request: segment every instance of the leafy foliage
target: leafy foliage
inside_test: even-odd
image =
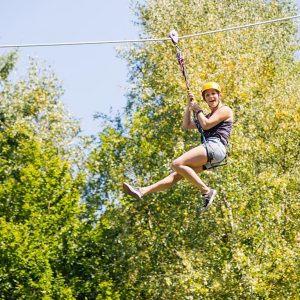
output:
[[[102,209],[98,225],[106,232],[104,246],[102,237],[96,241],[102,255],[99,261],[109,270],[107,276],[114,284],[122,299],[250,299],[295,298],[299,289],[299,200],[299,111],[299,63],[294,55],[298,47],[296,35],[297,29],[293,21],[289,21],[179,41],[184,53],[192,89],[201,102],[200,89],[203,82],[213,80],[219,82],[225,92],[224,102],[233,108],[236,120],[231,141],[234,146],[230,156],[231,164],[216,171],[201,175],[206,182],[218,190],[217,202],[210,211],[200,216],[197,211],[201,201],[196,190],[184,181],[168,191],[147,196],[140,202],[134,202],[122,194],[120,184],[128,180],[139,186],[154,182],[167,175],[169,162],[200,142],[197,133],[184,132],[181,127],[181,120],[185,103],[184,85],[171,43],[145,44],[123,53],[130,66],[130,77],[133,87],[128,96],[128,102],[123,126],[117,126],[117,122],[109,121],[99,136],[99,147],[95,149],[90,158],[89,169],[94,176],[90,184],[93,195],[100,195],[101,201],[90,198],[90,206]],[[182,35],[238,25],[296,14],[295,6],[292,1],[217,1],[211,0],[199,1],[149,0],[143,5],[137,3],[137,11],[144,37],[161,37],[174,28]]]
[[[83,209],[79,206],[80,192],[84,179],[80,166],[79,146],[71,146],[70,142],[76,138],[78,130],[77,125],[64,111],[62,106],[58,101],[61,89],[53,75],[38,70],[37,64],[32,64],[28,79],[23,79],[14,84],[10,83],[7,74],[1,75],[3,87],[0,97],[0,145],[1,149],[0,158],[0,271],[0,291],[1,299],[74,299],[73,294],[67,283],[67,271],[63,261],[69,260],[65,255],[71,247],[70,243],[80,224],[79,215]],[[7,65],[14,65],[14,55],[8,55]],[[76,158],[78,164],[74,164]]]
[[[122,115],[102,117],[103,127],[94,146],[86,137],[82,137],[77,123],[64,109],[60,101],[63,90],[55,76],[47,70],[43,71],[33,61],[27,77],[11,84],[9,76],[18,55],[13,52],[0,58],[0,268],[0,299],[7,299],[224,299],[297,299],[299,288],[299,240],[300,144],[299,63],[295,55],[298,49],[297,28],[293,20],[188,39],[180,39],[180,48],[184,51],[189,80],[199,102],[201,83],[210,80],[218,81],[223,88],[225,103],[232,107],[235,113],[235,121],[229,165],[212,172],[200,174],[206,182],[218,190],[218,196],[213,206],[207,213],[199,214],[200,195],[189,183],[182,181],[168,191],[150,195],[137,202],[124,195],[121,189],[122,182],[130,181],[139,186],[155,182],[168,174],[169,164],[172,160],[199,143],[198,133],[181,129],[181,120],[186,100],[185,88],[172,43],[140,44],[120,54],[128,61],[131,88],[126,109]],[[267,1],[165,0],[148,0],[134,5],[143,37],[161,37],[174,28],[182,35],[238,25],[295,14],[295,4],[288,0]]]

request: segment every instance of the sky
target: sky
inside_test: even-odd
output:
[[[1,0],[0,35],[0,44],[51,43],[61,42],[138,39],[138,28],[134,24],[135,17],[130,8],[130,0],[53,0],[49,1],[33,0],[22,1],[18,0]],[[26,71],[29,66],[29,56],[37,59],[41,65],[49,66],[62,82],[65,93],[62,99],[68,111],[79,120],[84,133],[88,135],[95,134],[99,131],[99,121],[93,120],[93,115],[98,112],[109,113],[111,109],[115,112],[125,107],[126,101],[125,93],[129,86],[127,79],[128,72],[125,60],[118,58],[116,48],[123,46],[114,44],[115,45],[98,45],[51,47],[19,48],[19,57],[14,76],[26,75]],[[0,49],[0,55],[9,52],[9,49]]]
[[[0,35],[0,45],[7,44],[46,43],[109,40],[139,39],[139,28],[133,23],[136,19],[133,12],[130,8],[130,0],[25,0],[1,0]],[[99,121],[93,119],[93,115],[98,112],[110,114],[111,108],[113,114],[123,109],[126,104],[126,92],[129,88],[128,77],[128,72],[125,60],[117,57],[116,47],[126,47],[120,45],[112,44],[110,45],[97,45],[25,48],[19,48],[19,58],[15,72],[14,77],[26,75],[26,71],[29,65],[29,57],[36,58],[40,63],[50,67],[62,82],[65,93],[61,99],[70,113],[79,120],[84,134],[89,135],[96,135],[100,128]],[[0,55],[7,53],[10,49],[0,49]]]

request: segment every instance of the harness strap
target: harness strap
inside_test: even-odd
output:
[[[202,138],[204,146],[206,150],[207,154],[208,162],[212,163],[211,162],[213,159],[213,153],[209,151],[208,152],[208,148],[206,140],[203,129],[197,117],[197,113],[195,112],[194,111],[193,118],[193,119],[200,134]],[[183,74],[187,90],[190,91],[190,87],[188,82],[187,77],[186,71],[184,63],[184,56],[177,45],[175,45],[176,49],[176,53],[177,59],[181,69],[182,73]]]
[[[204,147],[206,150],[208,161],[209,163],[213,163],[212,162],[214,158],[214,153],[213,151],[209,151],[208,146],[208,144],[206,143],[202,144],[204,145]]]
[[[184,62],[184,55],[181,51],[177,44],[178,42],[178,36],[177,32],[174,30],[170,32],[170,37],[172,41],[176,48],[176,54],[177,60],[180,66],[184,79],[187,90],[190,91],[190,87],[187,79],[187,75]],[[219,164],[214,166],[211,161],[214,159],[214,153],[210,151],[208,151],[208,146],[204,133],[203,129],[197,117],[197,113],[195,112],[194,111],[193,119],[200,134],[202,138],[204,147],[205,147],[207,154],[208,161],[211,165],[211,167],[205,169],[207,169],[214,168],[220,166],[227,164],[227,163],[223,164]]]

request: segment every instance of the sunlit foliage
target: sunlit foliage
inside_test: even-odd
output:
[[[127,180],[138,186],[152,183],[168,175],[170,161],[201,142],[198,133],[185,131],[180,124],[186,101],[185,85],[175,56],[175,50],[171,42],[138,44],[125,50],[120,54],[128,61],[130,87],[126,109],[117,116],[102,116],[103,125],[94,144],[89,143],[80,133],[78,125],[66,112],[61,101],[63,90],[55,76],[48,70],[42,70],[35,61],[31,63],[26,77],[12,82],[10,76],[17,60],[17,52],[9,53],[0,57],[0,299],[151,299],[155,300],[204,299],[298,299],[300,287],[299,249],[300,138],[300,91],[299,62],[296,56],[299,45],[297,38],[297,25],[292,20],[283,22],[181,40],[178,45],[183,50],[191,88],[200,103],[205,104],[201,99],[200,90],[202,83],[209,80],[217,81],[222,87],[225,103],[234,109],[235,121],[227,166],[200,175],[204,180],[219,192],[210,211],[200,214],[201,198],[199,192],[184,180],[167,191],[147,196],[140,201],[135,201],[122,193],[122,183]],[[147,0],[133,4],[141,31],[141,37],[166,37],[173,28],[184,35],[282,17],[296,14],[295,4],[288,0],[267,1],[207,0]]]
[[[83,160],[80,149],[80,143],[74,145],[74,140],[78,134],[78,127],[74,120],[67,115],[59,99],[62,93],[60,84],[50,72],[39,69],[36,63],[32,62],[28,73],[28,77],[12,83],[8,75],[13,68],[16,60],[16,52],[2,57],[0,104],[0,245],[0,299],[73,299],[72,292],[67,282],[69,253],[73,251],[76,232],[80,225],[79,215],[83,209],[80,204],[80,191],[84,182],[84,177],[81,168]]]
[[[225,104],[231,106],[235,113],[235,124],[231,142],[230,165],[200,176],[219,192],[216,201],[211,210],[201,215],[197,212],[201,199],[199,193],[188,183],[182,182],[168,191],[148,196],[138,203],[122,194],[121,185],[122,181],[130,181],[137,185],[147,185],[167,175],[170,161],[200,142],[198,134],[184,131],[181,127],[181,119],[184,109],[186,93],[172,43],[151,43],[139,45],[123,54],[128,61],[132,86],[128,96],[128,103],[122,126],[118,120],[108,123],[99,136],[99,146],[91,156],[90,171],[96,175],[90,185],[95,187],[94,193],[100,197],[90,197],[90,207],[106,207],[95,230],[104,230],[98,245],[101,249],[101,262],[107,271],[107,276],[123,299],[295,299],[299,290],[299,205],[300,179],[299,156],[300,147],[299,63],[295,55],[298,48],[297,27],[292,20],[190,39],[180,40],[179,44],[184,52],[191,88],[201,103],[200,89],[203,82],[210,80],[216,81],[223,87]],[[297,14],[293,1],[220,1],[208,0],[200,1],[150,0],[136,6],[142,37],[164,37],[173,29],[184,35],[282,17]]]

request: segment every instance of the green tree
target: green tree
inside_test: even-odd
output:
[[[41,70],[34,61],[31,65],[27,77],[14,83],[9,80],[9,73],[14,67],[17,54],[14,53],[1,57],[1,67],[0,117],[0,224],[0,299],[74,299],[73,292],[67,283],[70,272],[70,253],[74,251],[76,238],[81,224],[80,215],[85,208],[80,203],[81,190],[84,182],[84,176],[82,168],[83,158],[79,153],[84,153],[84,145],[79,143],[75,144],[79,131],[78,125],[65,111],[59,99],[62,93],[61,87],[57,79],[48,71]]]
[[[106,274],[100,273],[111,283],[110,287],[124,299],[297,299],[299,288],[299,197],[300,181],[299,154],[300,144],[299,63],[294,53],[299,47],[297,40],[297,28],[293,21],[288,21],[188,39],[180,40],[180,46],[186,54],[186,63],[192,89],[200,101],[200,88],[202,83],[209,80],[218,81],[223,88],[225,96],[224,102],[234,108],[236,121],[231,140],[234,146],[231,155],[231,164],[216,171],[200,175],[212,186],[218,190],[218,196],[214,205],[208,212],[200,215],[197,211],[201,200],[196,190],[184,181],[168,191],[146,197],[140,203],[122,195],[121,183],[129,180],[138,185],[146,185],[167,175],[169,162],[200,141],[198,134],[184,131],[180,126],[186,97],[185,88],[171,43],[155,43],[143,44],[124,53],[130,68],[130,80],[132,85],[122,123],[119,117],[105,122],[104,129],[99,135],[99,144],[90,157],[89,170],[91,176],[89,192],[86,198],[91,214],[98,209],[102,210],[91,238],[95,244],[92,260],[106,270]],[[296,14],[295,2],[291,1],[224,1],[208,0],[200,1],[150,0],[136,6],[143,37],[164,37],[174,28],[183,35],[244,24]]]

